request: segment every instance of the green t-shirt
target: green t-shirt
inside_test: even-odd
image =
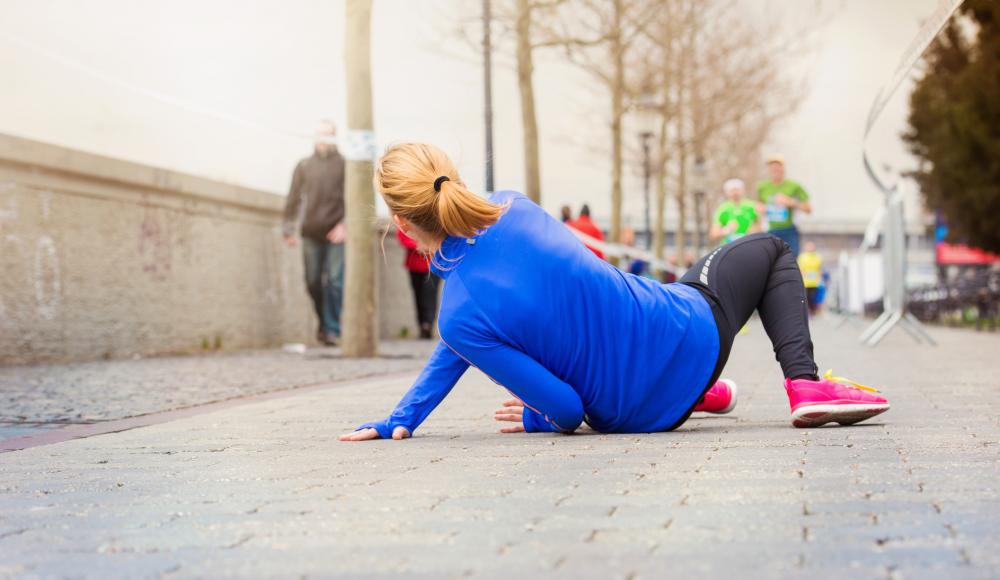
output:
[[[737,223],[735,231],[725,236],[724,243],[728,243],[747,234],[758,218],[755,204],[746,200],[742,200],[738,205],[729,200],[725,200],[719,207],[715,215],[715,222],[719,225],[725,227],[733,222]]]
[[[809,197],[805,190],[796,182],[787,179],[778,184],[769,180],[761,182],[758,186],[757,191],[760,201],[765,204],[765,213],[768,223],[768,230],[789,228],[793,226],[793,209],[772,202],[772,198],[780,193],[803,202],[808,201]]]

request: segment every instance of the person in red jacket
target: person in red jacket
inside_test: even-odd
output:
[[[418,251],[416,242],[401,231],[396,229],[398,242],[406,249],[406,256],[404,264],[409,273],[414,296],[421,339],[431,339],[433,325],[437,314],[438,292],[440,278],[430,272],[428,259]]]
[[[579,217],[575,220],[568,222],[569,227],[574,229],[600,241],[604,241],[604,235],[600,228],[590,219],[590,210],[588,205],[584,204],[581,209]],[[605,257],[602,251],[589,245],[586,246],[599,258],[604,259]]]

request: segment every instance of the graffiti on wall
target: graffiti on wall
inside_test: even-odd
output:
[[[157,280],[166,280],[170,273],[172,265],[172,258],[171,235],[169,223],[164,217],[164,212],[145,205],[143,212],[143,218],[139,225],[138,234],[138,252],[140,257],[142,270]]]
[[[18,235],[22,225],[19,202],[13,183],[0,184],[0,198],[3,202],[0,208],[0,245],[3,250],[0,254],[5,257],[4,268],[5,272],[22,273],[29,278],[24,281],[27,287],[33,288],[35,313],[44,320],[53,320],[58,316],[61,306],[62,288],[59,252],[55,240],[45,232],[51,216],[51,192],[43,191],[38,194],[39,206],[37,235]],[[11,307],[0,298],[0,318],[13,318]]]

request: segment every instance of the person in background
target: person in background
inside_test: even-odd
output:
[[[295,236],[296,224],[301,218],[300,230],[306,285],[319,321],[317,339],[321,344],[334,345],[339,341],[344,267],[344,242],[346,238],[344,195],[345,162],[335,145],[336,127],[331,121],[323,121],[318,128],[313,155],[301,160],[296,166],[285,205],[283,234],[288,247],[296,247],[300,240]]]
[[[825,302],[827,291],[830,286],[830,272],[825,267],[822,271],[821,280],[816,293],[816,306],[815,308],[817,313],[821,311]]]
[[[756,204],[744,198],[745,186],[742,180],[733,178],[726,181],[723,187],[724,193],[727,199],[721,203],[715,214],[714,221],[710,230],[710,239],[724,245],[748,234],[760,231],[759,216]]]
[[[604,241],[604,235],[600,228],[591,220],[589,206],[585,203],[581,209],[579,217],[575,220],[568,222],[569,227],[600,241]],[[591,251],[601,259],[605,258],[604,253],[600,250],[589,245],[585,244]]]
[[[795,257],[799,255],[799,233],[794,223],[794,212],[799,211],[810,214],[812,210],[807,192],[796,182],[785,178],[785,165],[783,155],[772,155],[767,160],[767,168],[769,179],[760,183],[757,189],[758,198],[765,206],[765,215],[768,226],[768,232],[788,243]]]
[[[806,295],[808,307],[810,314],[815,315],[818,311],[820,302],[818,294],[820,286],[822,282],[822,257],[817,253],[815,243],[809,241],[804,244],[804,251],[797,258],[797,262],[799,266],[806,291]]]
[[[566,205],[561,207],[561,221],[564,223],[568,223],[573,220],[570,206]]]
[[[419,335],[421,339],[431,339],[433,327],[437,313],[438,293],[440,278],[430,272],[428,258],[418,251],[416,242],[397,228],[397,238],[399,242],[406,250],[406,255],[404,265],[408,271],[414,295],[419,329]]]
[[[648,262],[637,257],[629,260],[628,272],[634,275],[640,276],[644,276],[648,274]],[[631,248],[636,247],[636,235],[633,226],[625,226],[622,230],[620,237],[620,243]]]

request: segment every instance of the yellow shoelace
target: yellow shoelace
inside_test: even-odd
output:
[[[832,373],[832,369],[828,369],[823,376],[824,379],[862,390],[876,393],[880,392],[878,389],[858,383],[844,377],[834,376]]]

